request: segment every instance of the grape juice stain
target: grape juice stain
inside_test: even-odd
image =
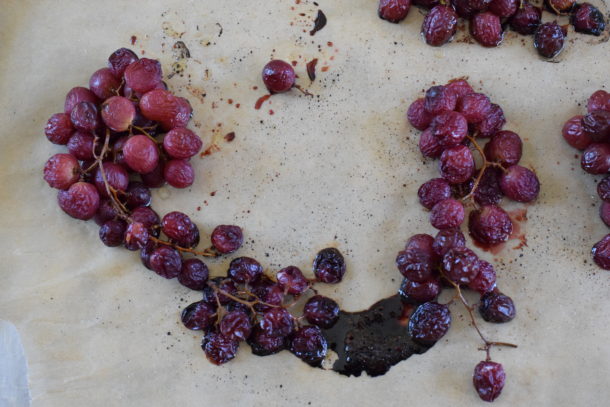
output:
[[[327,340],[329,349],[335,352],[338,356],[332,367],[333,371],[349,376],[359,376],[364,372],[373,377],[382,375],[389,371],[391,367],[415,354],[421,354],[427,351],[431,346],[427,346],[416,343],[409,337],[407,326],[409,317],[415,307],[402,302],[400,296],[397,294],[379,301],[366,310],[358,312],[349,312],[341,311],[338,321],[331,328],[322,330],[323,334]]]

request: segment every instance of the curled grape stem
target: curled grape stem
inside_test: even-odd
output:
[[[450,279],[446,278],[450,283],[456,290],[456,296],[450,301],[453,302],[456,298],[460,300],[468,312],[472,325],[483,342],[484,346],[478,349],[486,352],[486,361],[491,360],[490,353],[491,348],[495,346],[500,347],[500,346],[505,347],[517,348],[518,346],[514,344],[505,342],[493,341],[488,340],[483,334],[478,326],[474,317],[473,308],[467,301],[462,294],[460,286],[452,281]]]

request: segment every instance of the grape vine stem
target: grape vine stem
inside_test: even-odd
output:
[[[473,311],[473,307],[469,304],[463,295],[460,286],[444,276],[447,280],[456,290],[456,296],[462,303],[466,309],[469,315],[472,325],[485,345],[481,348],[478,349],[486,352],[486,361],[491,361],[490,352],[491,348],[495,346],[501,347],[499,346],[515,348],[519,347],[515,344],[505,342],[493,341],[488,340],[483,334],[477,324],[474,315]]]

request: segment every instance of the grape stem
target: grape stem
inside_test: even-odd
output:
[[[466,135],[467,138],[473,145],[483,161],[482,166],[476,178],[472,188],[468,194],[462,198],[462,201],[466,201],[472,199],[479,186],[481,180],[483,176],[486,169],[491,166],[498,167],[504,171],[504,168],[499,164],[494,162],[488,161],[483,150],[480,145],[475,141],[476,133],[474,137]]]
[[[310,96],[312,97],[315,96],[308,91],[304,89],[299,85],[295,84],[294,87],[302,93],[307,96]]]
[[[515,348],[519,347],[515,344],[505,342],[491,341],[486,338],[481,331],[476,322],[473,311],[473,306],[470,305],[464,297],[461,290],[460,286],[449,279],[441,272],[446,279],[456,290],[456,296],[462,303],[468,312],[472,325],[475,329],[484,344],[484,347],[478,349],[486,352],[486,361],[491,361],[490,352],[491,348],[495,346],[500,347],[500,346],[507,347]]]
[[[198,251],[194,249],[182,247],[173,243],[159,239],[153,236],[150,236],[149,239],[159,244],[170,246],[179,251],[193,254],[198,255],[204,257],[218,257],[221,255],[212,247],[208,248],[202,251]]]

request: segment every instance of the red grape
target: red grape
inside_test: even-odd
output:
[[[457,31],[457,25],[458,17],[453,8],[445,5],[437,5],[431,9],[424,18],[422,26],[422,33],[427,44],[433,46],[440,46],[448,42]]]
[[[102,165],[108,185],[117,191],[124,191],[127,189],[129,182],[129,175],[123,166],[110,162],[103,162]],[[109,197],[102,174],[101,168],[98,166],[95,171],[94,176],[94,182],[101,196],[105,198]]]
[[[159,61],[146,58],[142,58],[128,65],[125,70],[124,75],[125,81],[128,86],[135,91],[143,94],[155,88],[162,80],[162,70]]]
[[[109,68],[102,68],[94,72],[89,81],[89,89],[100,99],[107,99],[117,94],[121,84],[120,80],[116,78]]]
[[[70,90],[66,96],[64,108],[64,112],[69,115],[77,104],[83,102],[89,102],[95,104],[99,101],[95,94],[88,89],[83,87],[75,87]]]
[[[501,164],[505,168],[516,164],[520,161],[522,154],[522,142],[520,137],[515,133],[511,131],[498,131],[485,146],[484,150],[487,160]]]
[[[186,99],[177,97],[167,90],[155,89],[143,95],[139,106],[144,117],[159,122],[164,130],[170,130],[176,127],[185,127],[189,120],[192,113],[192,109]]]
[[[474,39],[480,44],[486,47],[496,47],[502,42],[503,36],[503,32],[500,19],[498,16],[490,12],[483,12],[475,15],[470,21],[470,32]]]
[[[185,160],[170,160],[165,164],[163,176],[170,185],[176,188],[186,188],[192,185],[194,178],[194,171],[190,163]]]
[[[118,132],[127,131],[132,124],[136,113],[133,103],[127,98],[120,96],[112,96],[103,102],[101,109],[101,114],[103,122],[112,130]]]
[[[91,184],[84,182],[76,182],[70,186],[68,190],[61,190],[58,194],[58,202],[61,209],[69,215],[77,219],[86,220],[91,219],[95,214],[99,206],[100,197],[96,187]]]
[[[124,145],[122,150],[124,159],[128,166],[133,170],[139,173],[144,174],[152,172],[157,166],[159,162],[159,152],[155,142],[145,135],[135,135],[128,138]]]
[[[69,188],[72,185],[78,181],[80,173],[80,167],[76,158],[69,154],[54,154],[46,163],[43,171],[44,179],[51,187],[64,190]]]
[[[108,61],[108,66],[113,74],[116,78],[120,79],[122,78],[126,68],[132,63],[138,60],[137,56],[134,52],[129,49],[125,48],[120,48],[115,51],[109,56]]]
[[[100,126],[99,113],[95,104],[90,102],[80,102],[71,110],[70,118],[72,123],[76,129],[92,133]]]
[[[69,140],[67,144],[68,151],[78,159],[83,161],[92,160],[94,157],[94,144],[95,140],[94,136],[90,133],[81,131],[76,131]]]
[[[295,73],[293,67],[287,62],[280,60],[272,60],[265,65],[262,72],[262,78],[263,82],[270,93],[282,93],[291,89],[295,83]]]
[[[186,128],[174,128],[166,134],[163,140],[163,147],[170,157],[178,159],[187,159],[198,153],[202,146],[202,140],[193,132]]]
[[[380,0],[378,10],[378,14],[380,18],[393,23],[397,23],[403,20],[407,15],[409,11],[411,4],[411,0]]]
[[[67,144],[74,131],[74,129],[69,115],[65,113],[56,113],[51,116],[48,121],[45,127],[45,134],[49,141],[55,144],[63,145]]]
[[[461,202],[451,198],[449,198],[438,203],[433,207],[430,213],[430,221],[433,227],[440,229],[447,229],[459,227],[463,222],[465,215],[464,208]]]

